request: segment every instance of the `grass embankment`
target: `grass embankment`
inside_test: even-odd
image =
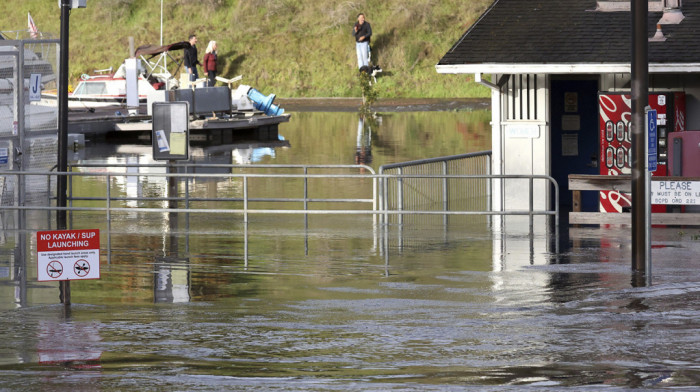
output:
[[[423,0],[345,1],[335,2],[304,0],[164,0],[163,35],[165,44],[186,40],[193,31],[199,38],[200,61],[209,40],[217,40],[219,48],[219,75],[228,78],[243,74],[243,82],[267,94],[274,93],[281,97],[356,97],[362,94],[356,75],[356,59],[353,39],[350,32],[358,12],[364,12],[373,29],[372,60],[383,68],[384,72],[377,86],[378,98],[417,97],[435,98],[466,97],[487,97],[489,91],[474,83],[471,75],[440,75],[433,67],[489,4],[492,0],[449,0],[439,1]],[[86,8],[73,10],[70,17],[70,80],[74,85],[79,75],[95,70],[119,65],[128,54],[129,36],[134,37],[136,45],[158,44],[160,39],[160,0],[89,0]],[[28,10],[39,29],[58,38],[60,31],[60,12],[56,1],[25,0],[6,8],[1,17],[1,30],[26,29]],[[180,60],[182,53],[178,52],[174,55]]]

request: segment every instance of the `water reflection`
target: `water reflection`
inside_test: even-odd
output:
[[[190,302],[189,270],[188,266],[189,262],[188,258],[175,259],[171,257],[161,257],[155,259],[154,284],[154,302],[159,303],[166,302],[175,303]]]
[[[381,117],[376,117],[366,118],[362,115],[358,115],[357,138],[355,157],[355,164],[361,164],[368,165],[372,163],[372,124],[375,124],[381,121]]]
[[[181,236],[177,234],[179,232],[178,225],[178,212],[172,212],[167,214],[170,225],[167,238],[168,242],[168,251],[164,252],[165,256],[156,257],[154,264],[155,269],[154,274],[154,302],[159,303],[167,302],[170,303],[181,303],[190,301],[190,278],[189,257],[180,257],[180,248]],[[186,246],[184,254],[186,255],[190,246]],[[184,238],[189,241],[189,235]]]
[[[98,369],[102,368],[101,361],[102,351],[99,347],[99,343],[102,339],[99,333],[99,324],[95,322],[84,322],[73,320],[68,317],[61,321],[51,320],[40,320],[37,329],[37,339],[36,352],[39,365],[43,366],[77,370]]]

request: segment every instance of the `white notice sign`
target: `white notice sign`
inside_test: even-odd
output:
[[[540,129],[539,125],[533,124],[507,124],[505,127],[505,133],[506,137],[511,138],[539,138],[540,134]]]
[[[29,101],[41,101],[41,74],[31,74],[30,78],[29,95]]]
[[[651,204],[689,205],[696,205],[700,204],[700,182],[696,181],[651,181],[650,191],[651,193]]]

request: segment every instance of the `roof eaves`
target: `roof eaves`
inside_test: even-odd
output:
[[[631,73],[631,67],[629,63],[588,63],[528,64],[524,63],[520,64],[506,63],[481,63],[477,64],[466,64],[436,65],[436,72],[444,74],[474,74],[478,73],[483,74],[594,74],[617,73]],[[649,63],[649,73],[700,73],[700,63]]]

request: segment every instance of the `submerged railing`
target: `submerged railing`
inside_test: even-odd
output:
[[[541,180],[551,183],[555,189],[555,200],[558,200],[558,186],[551,177],[535,175],[492,175],[484,172],[489,170],[489,152],[383,166],[377,175],[369,165],[291,165],[153,164],[73,165],[68,173],[0,171],[0,178],[17,177],[17,183],[37,183],[30,178],[44,177],[46,186],[42,186],[42,197],[31,196],[32,204],[19,198],[13,203],[1,203],[0,210],[103,211],[108,215],[121,211],[214,213],[242,214],[246,222],[249,214],[365,214],[381,217],[384,224],[409,224],[413,216],[438,216],[445,222],[453,215],[553,215],[558,223],[558,207],[551,210],[534,210],[532,182]],[[505,181],[510,179],[529,180],[529,202],[528,208],[491,211],[491,189],[493,181]],[[68,176],[68,207],[57,207],[51,185],[60,174]],[[214,195],[209,187],[216,183]]]
[[[490,182],[488,177],[491,173],[491,151],[471,153],[391,164],[380,166],[379,174],[388,176],[381,179],[381,206],[384,211],[454,211],[490,211]],[[404,225],[406,217],[417,217],[414,215],[398,214],[396,223]],[[447,224],[449,215],[443,215],[443,223]],[[386,215],[384,223],[391,223]]]
[[[190,230],[190,217],[210,215],[239,217],[245,228],[244,239],[247,246],[249,215],[304,215],[304,228],[308,229],[308,216],[331,215],[370,215],[374,240],[387,258],[391,245],[388,239],[397,240],[399,249],[403,249],[404,231],[434,225],[443,226],[445,241],[452,235],[459,235],[466,225],[488,226],[494,216],[529,216],[531,234],[534,215],[553,216],[558,227],[558,207],[551,210],[535,210],[533,201],[534,181],[543,181],[553,185],[558,201],[558,185],[550,176],[470,174],[488,170],[488,152],[411,162],[407,165],[384,166],[380,175],[366,165],[237,165],[215,164],[150,164],[72,165],[68,173],[0,171],[0,179],[6,180],[13,177],[12,197],[4,198],[0,204],[0,211],[45,211],[45,218],[34,219],[25,226],[35,229],[50,229],[55,225],[54,212],[61,210],[69,212],[69,228],[75,228],[74,220],[80,218],[79,224],[84,226],[87,220],[79,214],[104,214],[104,219],[94,218],[95,227],[106,228],[108,256],[111,248],[112,221],[139,221],[150,214],[163,214],[162,219],[172,226],[161,230],[177,231],[177,222],[184,219],[185,231]],[[523,189],[523,197],[530,196],[527,208],[493,211],[490,203],[492,182],[524,179],[529,183],[528,190]],[[55,185],[57,176],[68,176],[68,206],[56,206]],[[140,224],[138,230],[147,230]]]

